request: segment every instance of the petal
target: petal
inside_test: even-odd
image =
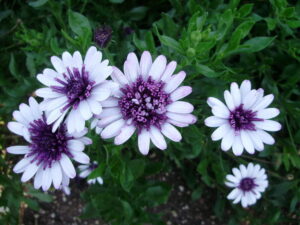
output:
[[[124,71],[125,75],[131,82],[135,82],[137,78],[138,74],[138,68],[136,64],[132,62],[127,60],[126,62],[125,60],[124,67]]]
[[[91,96],[96,100],[99,101],[103,101],[107,99],[111,94],[111,90],[106,88],[98,87],[97,87],[93,89],[92,92]]]
[[[11,154],[27,154],[30,150],[29,146],[12,146],[7,148],[7,152]]]
[[[270,119],[276,117],[278,114],[279,116],[280,111],[276,108],[267,108],[265,109],[259,110],[257,113],[257,117],[263,119]]]
[[[40,167],[35,164],[37,163],[32,163],[28,165],[25,170],[21,178],[22,183],[23,182],[26,182],[34,176],[39,168]]]
[[[16,122],[9,122],[7,126],[10,131],[18,135],[23,136],[23,131],[24,125],[20,123]]]
[[[173,61],[171,61],[166,67],[166,68],[161,77],[161,80],[166,82],[170,79],[174,72],[177,66],[177,62]]]
[[[232,83],[231,84],[230,90],[231,94],[235,107],[238,107],[241,103],[241,93],[237,83],[234,82]]]
[[[95,115],[99,115],[102,111],[102,107],[100,103],[91,98],[88,98],[87,101],[91,110]]]
[[[78,107],[80,112],[82,116],[85,120],[89,120],[92,116],[93,115],[90,109],[88,102],[85,100],[84,100],[80,102],[79,107]]]
[[[115,114],[110,116],[108,116],[100,120],[97,125],[100,127],[102,127],[102,128],[121,118],[122,118],[122,114],[120,112],[119,114]]]
[[[245,98],[247,94],[251,91],[251,82],[248,80],[244,80],[241,85],[240,87],[241,97],[243,99]]]
[[[140,76],[140,68],[137,56],[132,52],[128,54],[127,59],[126,61],[129,62],[130,68],[130,76],[132,81],[135,81],[138,76],[139,74]]]
[[[48,98],[55,98],[63,96],[62,94],[54,91],[51,90],[53,89],[47,88],[39,88],[41,89],[37,89],[35,92],[36,95],[43,98],[47,99]]]
[[[146,155],[148,154],[150,146],[150,136],[149,132],[145,129],[144,128],[138,136],[138,143],[139,151],[142,153],[140,154]]]
[[[254,146],[252,141],[247,131],[241,130],[241,139],[242,143],[246,150],[249,154],[254,154]]]
[[[192,88],[189,86],[182,86],[178,88],[173,92],[171,93],[170,97],[173,102],[174,102],[183,98],[187,96],[192,93]]]
[[[184,80],[186,76],[186,73],[183,71],[182,71],[177,74],[172,76],[168,82],[164,87],[164,89],[167,93],[171,93],[179,87],[179,86]]]
[[[54,110],[50,112],[50,113],[47,117],[47,124],[51,124],[59,118],[63,113],[60,108],[58,108]]]
[[[111,76],[114,81],[118,83],[122,86],[126,85],[127,83],[128,85],[128,80],[125,76],[117,67],[113,67],[113,71]]]
[[[37,80],[42,83],[42,84],[46,86],[57,85],[57,83],[53,78],[43,74],[38,74],[37,76]]]
[[[172,124],[178,127],[187,127],[190,125],[188,123],[180,122],[177,121],[172,119],[168,119],[167,121]]]
[[[255,121],[254,123],[256,128],[268,131],[279,131],[281,128],[281,124],[275,121],[271,120],[266,120],[262,121]]]
[[[29,106],[23,103],[21,104],[20,105],[20,111],[24,118],[26,118],[26,120],[30,122],[34,120],[35,120],[35,119]]]
[[[47,191],[50,187],[52,182],[51,170],[50,168],[46,168],[43,172],[42,179],[42,187],[43,191]]]
[[[113,97],[110,97],[105,100],[101,102],[101,105],[104,107],[113,107],[118,106],[118,99]]]
[[[63,63],[61,59],[60,58],[56,56],[52,56],[51,59],[50,59],[53,66],[58,73],[63,73],[65,72],[65,68]]]
[[[34,187],[35,189],[39,189],[42,185],[42,181],[43,173],[44,170],[42,166],[40,166],[35,176],[34,181]]]
[[[167,111],[166,116],[169,118],[176,121],[181,123],[192,124],[196,122],[197,120],[197,119],[194,115],[190,114],[181,114],[169,112],[168,113]]]
[[[36,100],[32,97],[29,98],[29,103],[30,109],[32,114],[35,119],[39,119],[41,117],[42,113],[40,109],[39,105]]]
[[[228,109],[225,105],[223,106],[219,106],[219,105],[217,106],[213,106],[212,111],[213,114],[217,117],[225,119],[228,119],[230,115],[230,111]]]
[[[214,116],[209,116],[211,117],[206,118],[204,122],[206,126],[211,127],[218,127],[226,123],[228,123],[228,120]]]
[[[74,178],[76,176],[76,172],[74,167],[70,159],[67,155],[63,154],[61,156],[60,162],[59,162],[61,166],[61,167],[66,175],[70,178]]]
[[[181,101],[176,101],[172,103],[166,107],[169,112],[180,113],[191,113],[194,109],[193,105],[187,102]]]
[[[235,105],[232,97],[229,91],[227,89],[224,93],[224,98],[226,103],[229,110],[232,111],[235,109]]]
[[[121,130],[120,134],[115,137],[114,142],[116,145],[120,145],[124,143],[132,136],[135,131],[136,127],[132,125],[130,126],[124,126]]]
[[[81,141],[75,140],[69,140],[67,143],[68,150],[69,149],[73,151],[83,151],[84,149],[84,145]]]
[[[268,133],[263,130],[258,129],[257,131],[256,131],[258,135],[264,143],[269,145],[273,145],[275,142],[274,138]]]
[[[219,107],[223,107],[227,108],[225,104],[218,99],[213,97],[209,97],[207,100],[207,104],[211,107],[217,106]]]
[[[150,129],[150,137],[153,144],[158,148],[162,150],[164,150],[168,147],[167,146],[166,142],[162,134],[161,133],[156,127],[152,126]]]
[[[169,138],[171,140],[175,142],[179,142],[182,138],[182,137],[179,131],[173,126],[169,123],[164,123],[161,128],[161,130],[162,134]]]
[[[227,151],[228,150],[232,147],[235,137],[234,130],[232,129],[230,129],[227,134],[223,137],[221,144],[221,148],[223,151]]]
[[[125,123],[126,122],[122,119],[118,119],[120,120],[115,121],[103,129],[102,134],[101,132],[101,137],[105,139],[111,138],[119,134],[121,130]]]
[[[250,109],[252,105],[256,102],[258,94],[256,90],[251,90],[245,97],[243,100],[243,105],[244,103],[243,108],[246,109]]]
[[[237,198],[240,192],[241,191],[237,188],[236,188],[234,189],[233,189],[227,197],[229,200],[232,200]]]
[[[154,61],[151,67],[149,72],[149,76],[150,76],[155,80],[160,80],[161,77],[166,68],[166,66],[167,60],[165,56],[161,55],[159,55]]]
[[[257,133],[256,131],[250,131],[246,132],[248,133],[253,143],[255,149],[259,151],[260,151],[264,150],[264,146],[262,141],[260,137]]]
[[[72,151],[73,157],[74,160],[80,163],[84,164],[88,164],[90,161],[89,157],[83,152],[76,151]]]
[[[26,167],[30,164],[30,159],[28,158],[24,158],[18,162],[14,167],[13,170],[15,173],[19,173],[23,172]]]
[[[141,75],[145,78],[147,78],[149,74],[150,69],[152,65],[152,59],[151,55],[148,51],[144,51],[141,57],[140,63],[140,67]]]
[[[73,55],[73,60],[74,66],[80,70],[82,69],[83,62],[82,57],[79,51],[75,51]]]
[[[271,104],[274,99],[274,95],[272,94],[268,94],[270,95],[266,95],[265,98],[264,96],[260,103],[258,103],[255,107],[254,106],[252,110],[254,111],[258,111],[263,109],[267,107]]]
[[[29,121],[25,118],[24,117],[21,113],[21,112],[16,110],[16,111],[13,112],[13,118],[18,122],[19,122],[24,125],[26,126],[32,121]]]
[[[89,169],[85,169],[87,170],[82,171],[79,175],[80,178],[86,178],[92,171]]]
[[[62,55],[62,60],[65,68],[70,68],[70,69],[74,67],[73,59],[72,55],[68,52],[64,52]]]
[[[227,124],[223,124],[223,125],[219,127],[212,133],[211,137],[213,141],[216,141],[222,139],[231,129],[231,127]]]
[[[53,184],[56,189],[58,189],[60,187],[62,180],[62,173],[61,168],[58,162],[56,162],[52,164],[51,171],[51,175],[53,179]]]

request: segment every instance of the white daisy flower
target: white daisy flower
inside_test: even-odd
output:
[[[240,202],[244,208],[252,205],[256,203],[257,200],[261,198],[261,193],[265,191],[268,186],[268,182],[266,172],[265,174],[265,169],[261,168],[260,165],[253,165],[253,163],[249,163],[247,167],[240,165],[239,168],[232,168],[233,175],[227,175],[226,177],[227,181],[224,183],[229,187],[234,188],[227,197],[229,200],[233,200],[234,205]]]
[[[272,145],[275,141],[273,137],[265,131],[277,131],[281,129],[281,125],[277,122],[269,119],[276,117],[280,112],[277,108],[267,108],[272,102],[275,97],[271,94],[264,96],[264,92],[263,89],[251,90],[251,84],[249,80],[244,80],[239,88],[236,82],[231,84],[230,91],[226,90],[224,94],[226,105],[219,100],[213,97],[208,98],[207,103],[212,109],[214,116],[208,117],[205,121],[206,126],[213,127],[218,127],[211,135],[212,140],[215,141],[222,139],[221,146],[222,151],[226,151],[232,148],[234,154],[238,156],[242,154],[244,147],[249,154],[254,154],[255,150],[260,151],[264,150],[264,144]]]
[[[79,177],[81,178],[85,178],[89,176],[98,166],[98,164],[95,160],[94,162],[88,165],[81,165],[78,167],[81,172],[80,171]],[[103,184],[103,180],[102,177],[99,176],[99,177],[91,179],[88,179],[87,183],[90,184],[95,184],[97,182],[102,185]]]
[[[79,133],[68,134],[65,123],[61,124],[56,130],[55,132],[52,132],[52,125],[48,125],[46,122],[47,118],[43,112],[40,109],[39,105],[34,98],[30,97],[29,100],[29,105],[22,103],[19,108],[19,111],[14,111],[13,116],[16,121],[7,123],[9,130],[18,135],[23,136],[29,145],[12,146],[7,148],[7,152],[13,154],[25,154],[24,158],[17,163],[12,170],[16,173],[23,173],[21,180],[22,182],[26,182],[34,176],[34,187],[38,190],[41,186],[44,191],[49,189],[52,183],[55,188],[59,189],[60,185],[68,186],[69,182],[69,178],[74,178],[76,173],[71,159],[84,164],[89,163],[89,158],[83,151],[86,145],[88,145],[92,143],[91,139],[83,136],[87,133],[87,129],[86,129]]]
[[[191,104],[180,100],[188,95],[192,92],[192,88],[188,86],[183,86],[179,87],[187,75],[182,71],[177,74],[173,75],[177,64],[174,60],[168,64],[165,56],[159,55],[152,63],[152,57],[147,50],[142,54],[140,62],[134,53],[129,53],[127,59],[124,64],[124,74],[115,66],[112,75],[112,79],[120,85],[119,92],[112,97],[103,102],[103,112],[98,116],[100,119],[98,126],[104,128],[101,133],[101,137],[106,139],[115,137],[113,142],[117,145],[124,144],[137,130],[138,138],[138,145],[140,152],[144,155],[148,154],[150,146],[150,139],[157,148],[162,150],[166,149],[167,145],[164,136],[175,142],[179,142],[182,138],[180,133],[174,126],[185,127],[196,122],[196,117],[191,114],[194,108]]]
[[[36,91],[37,96],[44,98],[44,100],[41,104],[41,109],[47,113],[47,124],[51,124],[54,123],[53,128],[54,132],[67,114],[66,124],[69,133],[75,132],[81,132],[85,126],[85,121],[90,119],[94,115],[99,115],[102,111],[102,101],[106,100],[111,94],[111,86],[112,82],[105,80],[112,74],[112,67],[108,65],[109,61],[105,60],[101,62],[102,58],[102,53],[93,46],[89,48],[83,61],[81,54],[77,51],[72,55],[68,52],[64,52],[61,59],[56,56],[51,56],[51,61],[55,69],[45,69],[42,74],[38,74],[37,78],[40,82],[49,87],[45,88],[41,88]]]

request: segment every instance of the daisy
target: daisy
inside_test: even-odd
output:
[[[20,181],[25,182],[34,177],[34,187],[38,190],[41,186],[44,191],[49,189],[52,183],[57,190],[61,186],[68,186],[69,182],[69,178],[74,178],[76,173],[71,159],[84,164],[89,163],[89,158],[83,151],[86,145],[88,145],[92,143],[91,139],[83,136],[87,133],[87,129],[86,129],[79,133],[68,134],[65,123],[63,123],[57,127],[56,131],[52,133],[52,125],[47,124],[47,117],[40,109],[39,105],[34,98],[30,97],[29,100],[29,105],[22,103],[20,106],[18,111],[14,111],[13,116],[16,121],[8,123],[8,129],[18,135],[23,136],[26,141],[29,142],[29,145],[21,145],[8,147],[6,152],[13,154],[24,154],[24,158],[22,159],[14,166],[13,171],[16,173],[23,173]]]
[[[53,128],[54,132],[67,114],[66,122],[69,133],[75,132],[81,132],[85,126],[85,121],[90,119],[94,115],[99,115],[102,111],[102,101],[106,100],[111,95],[111,82],[106,80],[112,74],[112,67],[108,65],[109,61],[105,60],[101,62],[102,57],[102,53],[93,46],[89,48],[83,61],[81,54],[77,51],[72,55],[68,52],[64,52],[62,55],[62,59],[56,56],[51,56],[51,61],[55,69],[45,69],[42,74],[38,74],[37,78],[40,82],[49,87],[37,89],[36,94],[38,96],[44,98],[44,100],[41,104],[41,109],[47,113],[47,124],[51,124],[54,123]]]
[[[224,94],[226,105],[219,100],[213,97],[208,98],[207,103],[212,109],[214,116],[208,117],[205,121],[206,126],[211,127],[218,127],[211,135],[212,140],[215,141],[222,139],[221,146],[222,151],[226,151],[232,148],[234,155],[242,155],[244,147],[249,154],[254,154],[255,150],[260,151],[264,150],[264,144],[272,145],[275,141],[273,137],[265,131],[277,131],[281,129],[281,125],[277,121],[269,120],[279,115],[279,110],[276,108],[267,108],[272,102],[275,97],[271,94],[264,96],[264,90],[260,88],[259,90],[251,89],[251,84],[249,80],[244,80],[239,88],[235,82],[231,84],[230,91],[226,90]]]
[[[79,177],[81,178],[85,178],[89,176],[98,166],[98,164],[95,160],[94,162],[88,165],[81,165],[78,167],[81,172],[80,171]],[[103,180],[102,177],[99,176],[99,177],[91,179],[88,179],[88,184],[95,184],[97,182],[102,185],[103,184]]]
[[[188,86],[183,86],[179,87],[184,80],[186,75],[183,70],[177,74],[173,75],[177,64],[174,60],[168,64],[165,56],[159,55],[152,63],[152,58],[149,52],[144,51],[139,62],[137,56],[133,53],[128,54],[127,59],[124,64],[124,74],[116,67],[113,68],[112,79],[120,85],[119,92],[105,101],[103,113],[98,116],[100,119],[98,126],[104,128],[101,133],[101,137],[106,139],[115,137],[113,142],[117,145],[124,144],[136,131],[138,135],[138,144],[139,150],[142,154],[147,155],[150,147],[150,139],[157,148],[162,150],[166,149],[167,145],[164,136],[175,142],[179,142],[182,138],[180,133],[174,126],[185,127],[196,122],[196,117],[191,114],[194,108],[191,104],[180,100],[188,95],[192,92],[192,88]]]
[[[233,175],[227,175],[225,179],[229,180],[225,182],[226,186],[234,188],[227,197],[229,200],[233,200],[234,205],[240,202],[244,208],[255,204],[257,200],[261,198],[261,193],[265,191],[268,186],[268,182],[266,172],[265,174],[265,169],[261,168],[260,165],[253,165],[253,163],[249,163],[247,167],[240,165],[239,168],[232,168]]]

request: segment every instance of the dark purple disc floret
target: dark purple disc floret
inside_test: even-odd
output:
[[[149,130],[151,126],[155,126],[160,129],[162,124],[167,120],[166,111],[166,106],[171,103],[170,95],[163,90],[165,83],[161,81],[155,81],[150,77],[145,81],[140,75],[136,81],[128,85],[121,89],[124,94],[119,101],[119,105],[124,119],[128,120],[132,120],[133,123],[137,128],[139,132],[144,128]]]
[[[258,186],[255,183],[253,178],[245,177],[247,178],[243,178],[240,183],[238,187],[244,192],[246,192],[250,191],[256,186]]]
[[[42,164],[44,169],[48,167],[50,168],[54,162],[59,161],[63,153],[72,158],[72,154],[68,151],[67,141],[73,138],[67,136],[67,132],[66,125],[62,124],[53,134],[52,129],[52,125],[47,125],[45,114],[43,117],[30,123],[30,127],[29,129],[31,141],[30,147],[31,149],[30,154],[29,152],[28,157],[33,156],[32,162],[36,162],[38,165]]]
[[[243,108],[243,104],[242,104],[236,108],[232,111],[230,113],[229,122],[232,128],[236,131],[244,130],[248,130],[255,131],[255,126],[253,122],[256,121],[262,121],[264,120],[256,117],[256,112],[251,111],[253,110],[248,110]]]
[[[54,91],[65,95],[68,99],[68,104],[61,110],[63,111],[67,109],[72,106],[75,110],[77,108],[81,101],[87,98],[91,95],[91,91],[95,83],[94,81],[90,81],[89,79],[89,75],[88,71],[85,71],[85,67],[83,64],[81,71],[77,68],[72,68],[74,69],[67,68],[68,75],[64,73],[63,74],[65,81],[61,79],[57,78],[56,77],[56,81],[63,85],[61,86],[50,86],[50,88]]]

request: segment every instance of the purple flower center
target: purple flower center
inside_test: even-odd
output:
[[[85,71],[85,67],[83,64],[81,72],[78,68],[73,68],[72,72],[71,69],[67,67],[67,71],[68,75],[67,76],[65,72],[63,74],[65,81],[58,78],[54,79],[61,84],[63,85],[61,86],[51,86],[51,89],[56,92],[66,95],[68,99],[68,104],[61,110],[63,111],[72,106],[75,110],[76,109],[81,101],[87,98],[91,95],[91,91],[95,83],[94,81],[89,81],[89,72]]]
[[[61,125],[53,134],[52,129],[52,125],[47,125],[45,114],[43,117],[30,123],[30,127],[29,130],[31,135],[30,137],[32,141],[30,145],[31,150],[27,157],[33,156],[32,162],[36,162],[38,165],[43,164],[43,168],[51,167],[53,163],[60,160],[63,153],[71,157],[73,156],[69,151],[67,145],[68,140],[73,138],[66,136],[67,131],[65,123]]]
[[[232,111],[230,113],[229,122],[232,128],[236,130],[235,131],[245,130],[249,130],[256,131],[255,126],[253,122],[256,121],[263,121],[263,119],[256,118],[256,112],[254,112],[251,110],[247,110],[243,108],[243,104],[242,104],[236,108]]]
[[[124,119],[128,120],[132,120],[133,123],[137,128],[139,132],[144,128],[148,130],[150,129],[150,126],[155,126],[160,129],[161,125],[165,122],[167,118],[166,113],[166,106],[171,103],[170,96],[163,89],[165,83],[161,81],[156,81],[149,77],[145,82],[141,76],[137,78],[137,80],[129,85],[127,85],[123,88],[121,90],[124,94],[119,101],[119,105]]]
[[[256,185],[253,178],[251,178],[245,177],[247,178],[243,178],[240,183],[239,186],[239,187],[243,192],[247,192],[252,190]]]

